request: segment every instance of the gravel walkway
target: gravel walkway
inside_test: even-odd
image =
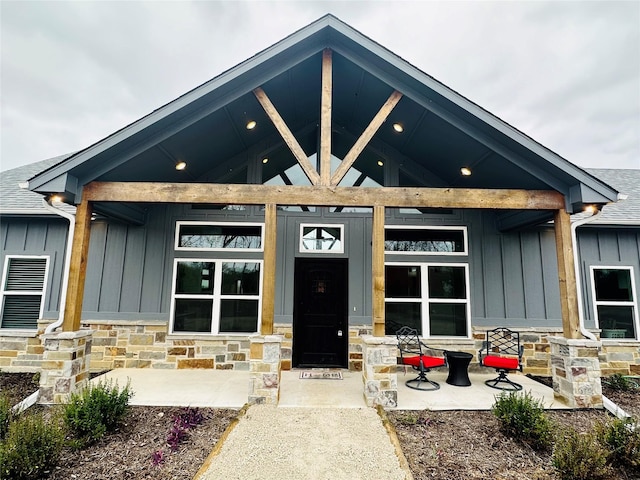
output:
[[[197,480],[239,479],[282,480],[315,480],[367,479],[406,480],[412,476],[402,469],[393,444],[377,412],[373,408],[349,409],[321,408],[280,408],[264,405],[255,405],[250,407],[226,439],[217,455],[211,458],[205,471]]]

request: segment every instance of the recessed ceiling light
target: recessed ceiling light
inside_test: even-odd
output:
[[[180,161],[175,165],[175,169],[180,171],[185,169],[187,165],[186,162],[182,161]]]
[[[265,164],[267,164],[269,160],[269,159],[265,157],[265,158],[262,159],[262,163]]]
[[[394,123],[393,126],[393,128],[396,132],[401,133],[402,133],[404,129],[402,124],[398,123]]]
[[[384,164],[385,163],[381,160],[378,160],[377,163],[378,166],[382,167]]]
[[[467,167],[463,167],[460,169],[460,173],[464,176],[470,176],[472,173],[471,169]]]
[[[246,125],[246,129],[251,130],[255,128],[257,124],[258,123],[254,120],[249,120]]]

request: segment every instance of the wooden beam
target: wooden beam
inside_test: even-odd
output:
[[[99,202],[203,203],[216,204],[243,204],[260,205],[272,203],[281,205],[354,206],[417,207],[446,208],[537,210],[557,210],[565,207],[564,196],[558,192],[543,190],[426,188],[408,187],[344,187],[223,184],[131,182],[91,182],[83,188],[83,197],[90,201]]]
[[[326,186],[330,185],[331,173],[331,137],[332,107],[332,53],[330,49],[323,50],[322,69],[321,113],[320,132],[320,184]]]
[[[385,207],[374,207],[373,214],[372,241],[372,298],[373,336],[385,336],[385,278],[384,255],[384,241]]]
[[[276,260],[277,242],[277,210],[275,204],[267,204],[265,210],[265,226],[264,245],[263,268],[262,310],[261,319],[261,335],[269,335],[273,334],[275,307]]]
[[[69,275],[67,290],[67,296],[62,327],[62,331],[76,331],[80,330],[81,317],[88,255],[90,236],[92,209],[91,203],[85,199],[76,207],[75,226],[70,262]]]
[[[402,94],[398,91],[394,91],[372,120],[368,126],[347,154],[335,172],[331,179],[331,185],[338,185],[355,161],[393,109],[402,98]]]
[[[256,88],[253,92],[259,102],[290,149],[294,156],[313,185],[318,185],[320,182],[320,178],[314,167],[309,161],[307,156],[282,118],[264,91],[260,88]]]
[[[570,216],[564,209],[558,209],[555,214],[555,220],[554,224],[559,277],[561,310],[562,314],[563,334],[565,338],[572,339],[577,339],[582,338],[579,326],[579,319],[577,295],[578,295],[575,273],[575,269],[573,247],[571,235]]]

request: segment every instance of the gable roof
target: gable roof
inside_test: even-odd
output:
[[[278,150],[273,146],[283,141],[252,94],[258,86],[266,92],[299,140],[307,155],[314,152],[320,103],[320,74],[322,51],[327,48],[333,52],[333,81],[332,123],[336,156],[341,157],[359,136],[380,106],[394,90],[404,94],[388,121],[403,120],[408,130],[401,137],[385,127],[379,130],[361,156],[372,163],[381,157],[395,162],[406,175],[407,186],[462,186],[472,188],[504,188],[549,189],[561,192],[577,212],[586,203],[601,204],[616,200],[617,191],[543,146],[333,16],[326,15],[245,61],[33,178],[30,182],[32,190],[44,193],[64,193],[69,202],[78,201],[83,185],[91,181],[225,182],[225,175],[247,159],[267,151],[286,163],[287,149]],[[188,159],[188,172],[176,173],[173,166],[178,159]],[[243,127],[249,115],[261,128],[249,132]],[[468,165],[475,171],[472,177],[460,178],[459,169]]]

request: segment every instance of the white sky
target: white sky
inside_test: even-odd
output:
[[[584,167],[609,168],[640,168],[640,1],[398,1],[250,1],[134,1],[0,1],[1,57],[1,104],[0,169],[4,170],[87,147],[274,43],[329,12],[575,164]]]

